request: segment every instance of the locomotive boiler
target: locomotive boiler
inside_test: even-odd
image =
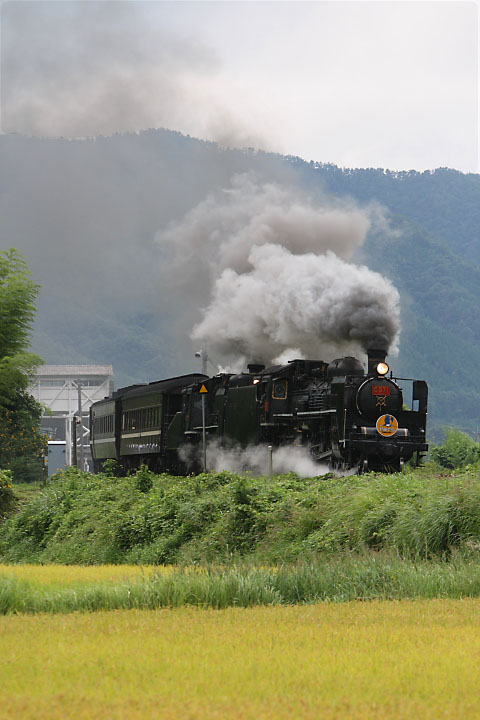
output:
[[[195,374],[122,389],[91,407],[91,446],[95,469],[100,471],[106,459],[116,459],[127,471],[145,464],[153,470],[187,473],[201,469],[201,451],[203,436],[226,448],[245,448],[264,445],[281,446],[301,446],[317,463],[328,463],[332,469],[396,471],[415,455],[417,462],[427,450],[426,433],[428,389],[425,381],[394,377],[386,361],[386,351],[373,349],[368,352],[367,370],[355,357],[342,357],[331,362],[299,360],[266,368],[262,365],[249,365],[247,372],[236,374],[222,373],[210,378],[205,375]],[[411,398],[404,398],[404,384],[411,384]]]

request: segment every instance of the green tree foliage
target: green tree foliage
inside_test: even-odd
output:
[[[36,369],[42,362],[41,358],[34,354],[27,351],[30,339],[30,328],[35,316],[35,301],[40,287],[32,281],[27,265],[19,253],[14,249],[0,252],[0,402],[18,391],[26,390],[30,380]]]
[[[18,391],[6,404],[0,407],[0,467],[12,471],[14,478],[16,482],[27,482],[42,479],[43,458],[46,452],[47,437],[40,433],[39,428],[42,412],[42,407],[32,396],[23,391]]]
[[[0,469],[11,470],[16,481],[34,480],[40,476],[42,469],[41,458],[44,454],[45,442],[39,432],[39,427],[42,408],[27,391],[28,385],[38,366],[42,361],[40,357],[28,351],[30,330],[35,314],[35,302],[39,288],[32,280],[26,262],[15,249],[0,252]]]
[[[5,513],[13,507],[15,502],[15,497],[13,491],[12,484],[11,471],[5,470],[0,472],[0,519],[3,519]]]
[[[480,445],[472,439],[469,435],[454,428],[450,428],[446,430],[446,439],[442,445],[433,448],[431,454],[433,460],[442,466],[451,469],[459,468],[480,461]]]

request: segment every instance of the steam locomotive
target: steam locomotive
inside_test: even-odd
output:
[[[248,365],[248,372],[237,374],[221,374],[211,377],[198,373],[120,389],[107,398],[92,405],[90,411],[91,448],[95,471],[100,471],[108,458],[118,461],[126,471],[146,465],[155,472],[169,471],[184,474],[201,470],[204,445],[213,439],[223,447],[278,446],[303,446],[315,461],[329,464],[332,469],[367,471],[397,471],[414,456],[418,462],[427,449],[426,432],[428,389],[425,381],[394,377],[386,361],[386,351],[369,350],[367,373],[360,361],[353,357],[342,357],[332,362],[297,360],[278,366]],[[406,407],[400,382],[412,384],[411,407]]]

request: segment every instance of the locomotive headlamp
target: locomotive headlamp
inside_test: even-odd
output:
[[[379,375],[383,375],[382,376],[387,374],[389,370],[389,368],[388,364],[384,362],[379,362],[376,367],[376,371]]]

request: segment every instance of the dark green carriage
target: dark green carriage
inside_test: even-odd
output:
[[[91,415],[94,421],[108,411],[113,419],[113,432],[108,436],[109,442],[100,434],[94,431],[91,438],[91,446],[96,470],[100,469],[106,459],[114,459],[121,463],[124,469],[135,469],[144,464],[153,470],[160,472],[167,469],[175,469],[176,455],[171,453],[167,441],[169,428],[177,413],[182,408],[182,392],[185,387],[206,376],[196,373],[147,384],[133,386],[116,391],[111,398],[92,404]],[[112,416],[112,406],[116,410]]]

